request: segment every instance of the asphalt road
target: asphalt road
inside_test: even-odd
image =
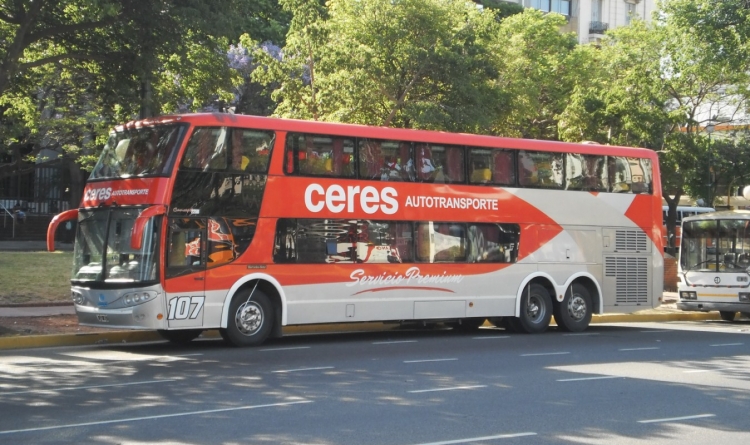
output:
[[[702,321],[611,325],[593,325],[581,335],[551,331],[540,335],[512,334],[489,328],[466,334],[449,331],[399,331],[285,337],[258,348],[234,349],[217,340],[205,340],[183,347],[159,343],[0,351],[0,443],[177,444],[382,444],[386,445],[489,444],[737,444],[750,442],[750,321],[732,323]]]

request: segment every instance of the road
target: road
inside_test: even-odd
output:
[[[235,349],[213,339],[181,347],[165,343],[4,351],[0,355],[0,443],[181,444],[384,444],[388,445],[487,444],[662,444],[747,443],[750,438],[750,322],[689,322],[595,325],[579,335],[553,331],[538,335],[521,335],[487,327],[473,333],[421,330],[285,337],[258,348]]]

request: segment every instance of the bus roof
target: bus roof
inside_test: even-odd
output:
[[[715,209],[711,207],[686,206],[677,206],[676,210],[679,211],[689,211],[706,213],[711,212],[715,212]],[[665,205],[663,205],[663,210],[666,211],[668,210],[669,206]]]
[[[698,214],[696,215],[683,218],[683,223],[692,221],[709,220],[731,219],[750,220],[750,210],[725,210],[727,211],[722,211],[707,213]]]
[[[643,158],[650,158],[655,164],[659,163],[656,152],[650,149],[585,143],[575,143],[515,138],[437,131],[408,129],[313,121],[221,113],[196,113],[194,114],[170,115],[130,122],[117,127],[118,130],[168,123],[188,123],[198,126],[235,126],[282,131],[327,134],[355,137],[370,137],[376,139],[395,139],[409,141],[456,145],[469,145],[500,148],[523,149],[542,151],[573,152],[582,154],[619,156]]]

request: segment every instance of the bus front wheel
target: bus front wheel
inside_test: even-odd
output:
[[[221,337],[234,346],[255,346],[260,344],[268,338],[272,330],[274,320],[273,307],[268,297],[260,290],[256,289],[251,295],[249,290],[236,294],[230,303],[227,328],[221,330]]]
[[[545,287],[539,284],[530,284],[524,291],[521,300],[520,317],[512,320],[512,324],[516,331],[528,333],[540,333],[545,331],[548,327],[550,323],[552,314],[552,301],[548,291]]]
[[[556,323],[562,330],[570,332],[580,332],[584,330],[589,326],[592,316],[592,304],[590,295],[587,289],[583,286],[579,284],[574,284],[566,294],[562,302],[555,306],[554,315]]]

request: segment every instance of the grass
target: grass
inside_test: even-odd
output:
[[[0,304],[70,302],[70,281],[73,252],[0,252]]]

